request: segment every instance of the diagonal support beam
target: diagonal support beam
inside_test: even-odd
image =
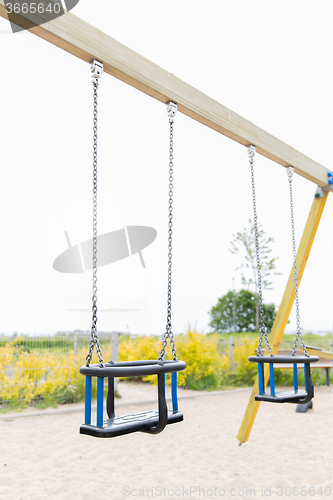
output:
[[[164,103],[172,101],[177,103],[179,111],[197,121],[245,146],[252,144],[256,146],[256,151],[262,155],[285,167],[293,166],[296,173],[304,177],[322,187],[327,186],[327,175],[328,169],[299,152],[216,101],[107,35],[70,12],[66,12],[64,15],[39,26],[33,25],[26,15],[19,13],[14,16],[11,21],[58,47],[87,62],[98,58],[104,65],[104,71],[156,99]],[[0,16],[8,18],[4,4],[4,0],[0,0]],[[45,21],[42,14],[36,13],[33,18],[38,17]]]
[[[323,197],[314,199],[309,215],[298,250],[297,255],[298,283],[300,283],[310,252],[328,195],[328,191]],[[274,354],[277,354],[293,304],[295,296],[294,285],[294,271],[292,268],[289,278],[282,300],[280,307],[275,319],[269,339]],[[255,395],[258,394],[258,376],[255,381],[248,405],[237,437],[240,445],[248,440],[259,408],[260,402],[255,401]],[[269,377],[269,368],[266,363],[264,375],[265,387]]]

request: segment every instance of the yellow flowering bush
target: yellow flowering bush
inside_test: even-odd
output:
[[[218,350],[218,336],[215,334],[207,336],[202,333],[198,333],[189,327],[187,334],[177,337],[177,355],[181,360],[186,361],[187,369],[178,373],[178,385],[192,389],[198,390],[207,389],[215,389],[219,387],[221,383],[221,356]]]
[[[148,359],[157,359],[159,350],[160,343],[157,336],[156,337],[148,336],[132,338],[128,336],[120,336],[119,361],[147,360]]]
[[[187,366],[186,370],[178,373],[178,385],[194,389],[199,389],[216,388],[220,385],[221,375],[221,357],[218,351],[218,339],[217,335],[213,335],[207,336],[201,333],[193,332],[189,326],[187,334],[183,335],[177,336],[176,341],[177,357],[186,362]],[[156,337],[140,337],[132,338],[125,336],[120,341],[119,357],[120,361],[128,360],[151,359],[157,359],[161,346],[161,341]],[[156,375],[144,376],[143,381],[147,381],[157,384],[157,379]],[[172,359],[171,351],[169,345],[166,351],[166,359]],[[170,385],[170,376],[166,376],[166,383]]]
[[[234,348],[234,373],[231,372],[231,366],[230,347],[229,345],[222,355],[221,360],[221,366],[223,382],[228,384],[232,383],[238,385],[251,385],[253,382],[257,372],[257,364],[248,362],[248,357],[255,354],[255,350],[257,346],[257,341],[248,336],[242,337],[241,342],[237,342],[237,337],[233,339],[236,340]]]
[[[8,372],[10,368],[13,363],[13,352],[12,345],[8,343],[4,346],[0,348],[0,400],[4,400],[6,401],[12,399],[12,393],[13,391],[10,385],[8,378]],[[15,395],[17,399],[17,394],[15,394]]]
[[[63,392],[69,388],[78,378],[78,358],[72,350],[65,354],[57,353],[41,352],[36,349],[29,352],[23,350],[21,346],[15,346],[13,342],[9,342],[5,346],[0,348],[0,402],[6,404],[16,402],[27,403],[49,399],[54,397],[55,402],[64,396]]]
[[[79,374],[79,367],[86,363],[87,345],[76,351],[70,349],[71,343],[68,339],[62,348],[66,352],[58,352],[51,344],[46,347],[41,341],[40,347],[30,348],[27,339],[16,339],[0,346],[0,408],[13,404],[46,404],[74,402],[84,398],[84,377]],[[234,373],[231,373],[230,349],[228,343],[228,337],[217,334],[204,335],[189,327],[187,333],[176,337],[177,358],[186,362],[187,369],[178,373],[178,386],[197,390],[208,389],[217,389],[232,385],[252,385],[256,372],[256,365],[248,362],[248,356],[254,354],[257,341],[249,336],[238,338],[234,334]],[[157,336],[133,337],[124,335],[120,337],[119,360],[157,359],[162,345]],[[157,383],[156,375],[143,377],[144,381]],[[166,351],[166,359],[173,359],[169,344]],[[97,364],[98,360],[94,349],[92,362]],[[104,358],[108,348],[110,344],[103,346]],[[166,376],[166,383],[170,384],[170,376]],[[93,387],[93,397],[96,393],[96,383]]]

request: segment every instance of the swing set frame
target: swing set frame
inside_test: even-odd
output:
[[[65,12],[65,14],[53,20],[37,26],[29,18],[29,14],[19,13],[10,18],[12,22],[71,54],[88,63],[95,58],[103,63],[105,72],[163,103],[170,101],[177,103],[178,111],[245,146],[254,144],[257,152],[284,167],[292,166],[297,174],[315,183],[318,187],[315,197],[313,201],[297,254],[298,279],[300,283],[329,193],[333,188],[327,184],[329,171],[326,167],[311,159],[211,98],[132,50],[70,12]],[[278,351],[294,300],[294,273],[292,268],[287,284],[269,339],[274,355]],[[258,391],[258,379],[257,377],[237,438],[241,444],[248,440],[260,403],[254,399]],[[0,0],[0,16],[8,20],[4,0]],[[265,366],[264,380],[267,384],[269,367]],[[42,23],[44,14],[38,14]]]

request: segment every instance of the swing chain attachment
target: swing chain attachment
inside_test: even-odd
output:
[[[169,338],[173,356],[173,360],[177,362],[177,356],[173,336],[171,318],[171,306],[172,284],[172,246],[173,206],[173,128],[174,120],[177,110],[177,104],[170,101],[166,105],[167,114],[169,118],[170,132],[169,155],[169,194],[168,237],[168,287],[167,310],[167,316],[166,331],[162,343],[162,347],[158,359],[162,361],[165,357],[165,349],[167,345],[167,339]]]
[[[177,110],[177,104],[171,101],[170,101],[166,104],[167,114],[169,118],[169,123],[174,122],[174,120]]]
[[[260,328],[260,333],[257,351],[257,355],[261,357],[261,350],[262,346],[263,336],[265,337],[267,347],[271,356],[274,356],[272,350],[267,333],[264,321],[264,314],[262,292],[261,266],[260,263],[259,242],[258,227],[258,223],[256,203],[255,185],[254,172],[254,160],[256,149],[254,145],[248,145],[247,149],[251,171],[252,194],[253,206],[254,225],[255,235],[255,246],[257,269],[258,294],[259,302]]]
[[[91,66],[92,82],[92,83],[98,85],[99,83],[99,79],[102,75],[103,71],[103,63],[95,59],[90,62]]]
[[[293,259],[294,279],[295,300],[296,318],[296,332],[295,339],[291,355],[295,356],[297,347],[298,339],[300,339],[301,345],[305,356],[309,357],[309,353],[308,355],[302,334],[300,324],[299,298],[298,283],[297,258],[296,249],[295,235],[294,218],[293,195],[292,184],[294,169],[291,165],[286,169],[289,185],[290,202],[291,220],[292,242]]]
[[[94,345],[96,348],[96,352],[98,356],[100,367],[104,367],[104,362],[102,358],[102,352],[100,348],[97,332],[97,153],[98,139],[97,135],[98,123],[98,92],[99,78],[101,77],[103,70],[103,64],[96,60],[91,61],[91,66],[93,89],[93,97],[94,101],[93,114],[93,246],[92,250],[93,262],[93,268],[92,289],[93,293],[92,298],[92,318],[91,337],[88,355],[86,357],[86,366],[89,366],[91,361]]]

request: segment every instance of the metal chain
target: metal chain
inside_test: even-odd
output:
[[[104,362],[102,358],[102,352],[100,348],[97,332],[97,149],[98,143],[97,139],[98,117],[98,90],[99,80],[103,66],[101,71],[100,63],[94,60],[91,65],[93,88],[94,109],[93,110],[93,247],[92,251],[93,259],[93,268],[92,289],[93,293],[92,298],[92,318],[91,337],[89,351],[86,357],[86,367],[90,364],[94,347],[95,345],[100,367],[104,367]]]
[[[255,146],[251,145],[247,147],[247,148],[251,170],[252,196],[253,204],[254,228],[255,230],[255,245],[257,268],[257,279],[258,289],[259,303],[260,325],[260,333],[257,351],[257,356],[262,356],[261,352],[263,336],[265,337],[266,342],[270,355],[270,356],[274,356],[272,350],[267,333],[264,320],[264,314],[262,294],[262,286],[261,271],[260,258],[259,247],[258,224],[256,202],[255,186],[254,171],[254,158],[256,150]]]
[[[177,361],[177,356],[175,347],[175,343],[173,339],[171,316],[172,281],[172,238],[173,230],[172,232],[173,222],[173,127],[175,115],[177,110],[177,104],[170,102],[167,105],[167,111],[169,119],[170,129],[169,159],[169,204],[168,227],[168,284],[167,307],[167,314],[166,331],[162,343],[162,347],[158,359],[163,360],[165,356],[165,349],[167,345],[167,339],[169,338],[173,356],[173,360]]]
[[[309,357],[306,348],[302,334],[300,324],[299,298],[298,285],[297,257],[296,250],[295,234],[294,219],[293,198],[292,183],[294,168],[290,166],[287,169],[287,173],[289,185],[290,202],[291,218],[292,245],[293,257],[294,280],[295,298],[296,320],[296,330],[295,339],[291,355],[295,355],[298,341],[299,338],[303,349],[304,354]]]

